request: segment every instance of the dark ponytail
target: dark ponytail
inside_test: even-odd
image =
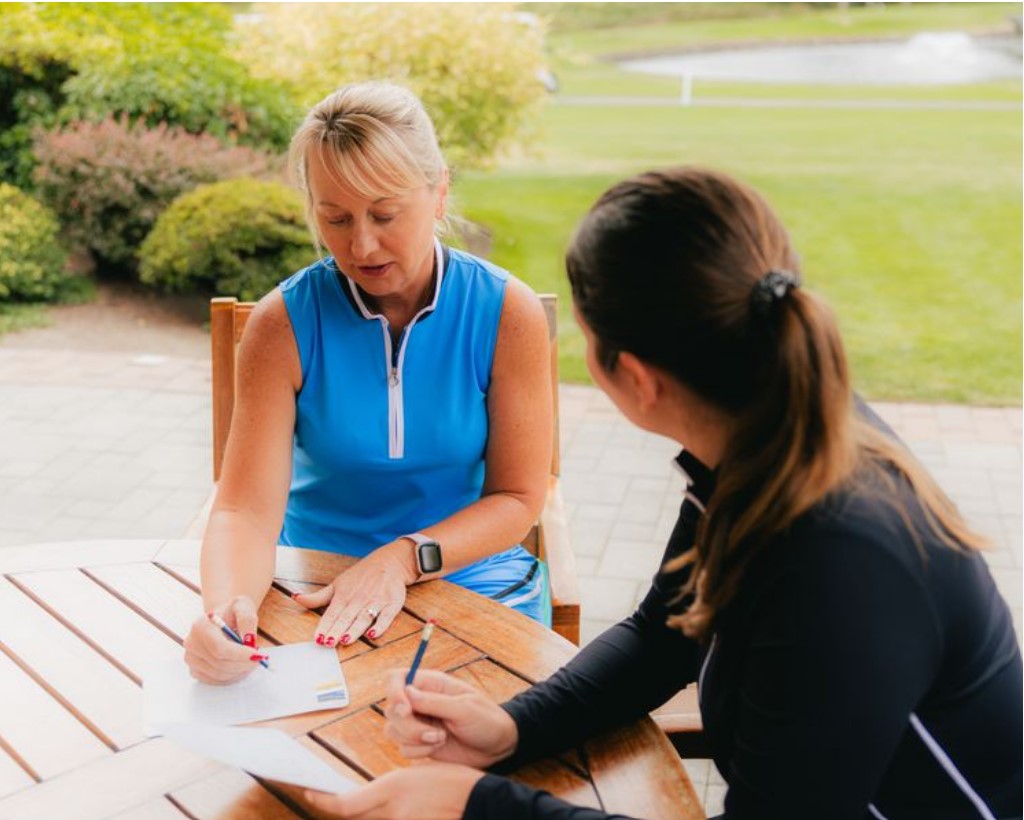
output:
[[[799,264],[780,221],[757,192],[725,175],[691,167],[644,174],[616,185],[602,196],[583,221],[567,255],[567,268],[576,306],[596,337],[598,359],[606,369],[614,369],[619,352],[626,351],[664,370],[730,418],[730,439],[718,468],[717,483],[693,546],[676,565],[693,564],[685,593],[696,592],[694,604],[670,622],[692,635],[703,635],[718,612],[734,597],[747,567],[769,542],[812,506],[850,478],[861,465],[893,464],[909,478],[933,527],[950,546],[978,546],[948,500],[907,452],[864,424],[854,414],[847,362],[835,320],[825,302],[799,287]]]

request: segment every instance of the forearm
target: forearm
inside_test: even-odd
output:
[[[219,509],[215,506],[204,535],[201,559],[201,582],[204,608],[208,610],[222,605],[239,595],[249,597],[258,606],[265,596],[274,577],[276,534],[265,524],[255,521],[241,511]]]
[[[540,505],[536,500],[511,493],[497,492],[485,496],[454,514],[421,530],[442,544],[444,551],[444,570],[435,577],[441,577],[489,556],[507,549],[521,542],[537,519]],[[399,539],[383,548],[392,554],[407,568],[407,576],[415,581],[417,574],[414,553],[411,543],[405,539]]]
[[[547,680],[532,687],[503,705],[517,725],[518,744],[514,757],[504,765],[514,765],[563,751],[602,731],[632,722],[659,706],[695,678],[697,648],[695,643],[678,632],[652,621],[643,605],[637,613],[609,629],[589,644],[568,664]],[[645,601],[649,610],[654,606]]]

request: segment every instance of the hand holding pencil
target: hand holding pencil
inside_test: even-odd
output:
[[[257,649],[257,612],[255,604],[248,597],[238,596],[225,604],[197,618],[185,639],[185,660],[193,677],[202,682],[212,684],[228,684],[239,680],[252,672],[260,664],[266,665],[267,657]]]
[[[512,754],[518,739],[517,729],[510,715],[489,697],[472,685],[452,675],[435,670],[418,668],[427,642],[435,624],[427,623],[411,669],[396,670],[389,681],[388,698],[385,714],[387,718],[386,735],[398,744],[403,755],[410,758],[428,757],[438,761],[459,763],[479,768],[486,767]],[[408,684],[406,680],[414,680],[415,685]]]

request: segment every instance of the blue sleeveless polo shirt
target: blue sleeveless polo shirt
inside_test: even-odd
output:
[[[298,347],[303,383],[297,396],[292,478],[280,542],[362,557],[399,536],[426,528],[479,500],[483,487],[488,429],[487,394],[508,272],[463,252],[449,249],[447,266],[438,242],[434,298],[407,326],[397,344],[393,344],[386,318],[368,308],[355,284],[342,275],[331,257],[295,273],[280,286]],[[535,559],[519,545],[445,576],[450,580],[492,597],[522,580],[532,569]],[[516,607],[544,621],[546,585],[541,571],[515,593]]]

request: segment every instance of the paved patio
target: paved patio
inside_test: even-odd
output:
[[[86,351],[4,344],[0,339],[0,547],[34,542],[105,537],[172,537],[180,534],[197,512],[210,487],[210,414],[208,360],[160,354]],[[632,428],[597,389],[577,386],[562,386],[561,403],[564,489],[570,514],[582,594],[584,643],[632,609],[653,574],[678,510],[681,481],[668,464],[678,448],[673,443]],[[1012,608],[1019,636],[1022,606],[1022,490],[1021,409],[881,404],[875,408],[895,427],[979,531],[991,537],[994,547],[987,556],[997,583]],[[710,814],[720,811],[724,785],[708,761],[687,761],[687,766]]]

